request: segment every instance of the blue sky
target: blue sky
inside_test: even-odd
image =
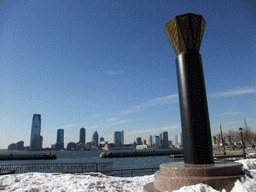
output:
[[[255,65],[256,3],[241,0],[227,1],[181,0],[177,1],[161,0],[157,1],[149,0],[86,0],[82,1],[52,0],[37,1],[29,0],[24,1],[18,0],[9,1],[1,0],[0,5],[1,28],[0,33],[0,88],[0,148],[6,148],[9,144],[23,140],[26,146],[29,145],[33,113],[42,115],[41,134],[44,138],[43,146],[48,147],[56,142],[57,129],[62,127],[65,131],[65,145],[71,141],[77,142],[79,138],[79,128],[84,127],[87,133],[87,141],[91,141],[92,135],[95,130],[109,142],[113,142],[113,132],[123,129],[125,134],[125,143],[131,143],[139,136],[146,140],[149,135],[157,135],[161,132],[168,131],[170,139],[181,132],[177,79],[175,61],[176,56],[164,32],[165,24],[175,16],[187,13],[201,14],[207,22],[200,50],[202,56],[212,134],[216,134],[220,123],[224,131],[235,130],[244,126],[243,121],[246,117],[248,127],[256,130],[256,90]]]

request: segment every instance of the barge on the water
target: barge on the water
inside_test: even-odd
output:
[[[180,148],[175,150],[161,151],[141,151],[123,152],[114,152],[116,151],[108,152],[104,152],[100,154],[100,157],[103,158],[115,158],[128,157],[132,157],[149,156],[163,156],[168,155],[183,154],[183,148]]]
[[[15,174],[15,171],[17,170],[2,170],[0,167],[0,175],[4,175]]]
[[[0,160],[6,161],[9,160],[48,160],[57,159],[56,155],[52,154],[44,154],[42,155],[0,155]]]

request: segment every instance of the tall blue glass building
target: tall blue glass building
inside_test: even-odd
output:
[[[40,135],[41,129],[41,115],[39,114],[34,114],[33,117],[32,121],[31,134],[30,146],[30,150],[41,150],[42,148],[43,141],[43,137]]]
[[[95,131],[92,138],[92,146],[97,147],[99,144],[99,136],[97,132],[98,131]]]
[[[160,146],[160,137],[158,136],[153,136],[152,139],[152,147],[155,148],[159,148]]]
[[[85,144],[86,140],[86,132],[85,128],[81,128],[80,131],[80,138],[79,143]]]
[[[114,143],[118,145],[122,144],[122,135],[121,131],[115,131],[114,134]]]
[[[57,138],[55,146],[55,149],[58,150],[64,149],[64,129],[58,129],[57,132]]]

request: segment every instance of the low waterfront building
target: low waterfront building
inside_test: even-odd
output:
[[[18,141],[20,142],[10,144],[8,147],[8,150],[24,150],[24,141]]]
[[[140,150],[138,149],[145,149],[149,148],[148,145],[144,144],[145,145],[138,145],[137,144],[136,149]]]
[[[106,150],[132,150],[134,149],[134,145],[131,144],[119,145],[112,143],[105,143],[104,147],[101,149]]]
[[[77,148],[77,143],[71,142],[70,141],[67,145],[67,150],[76,150]]]

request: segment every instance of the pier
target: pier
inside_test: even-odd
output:
[[[103,158],[115,158],[130,157],[134,157],[151,156],[159,156],[172,155],[183,154],[183,149],[182,148],[178,149],[165,151],[141,151],[123,152],[104,152],[100,154],[100,157]]]
[[[7,160],[50,160],[57,159],[56,155],[52,154],[45,154],[41,155],[2,155],[0,156],[0,160],[6,161]]]

